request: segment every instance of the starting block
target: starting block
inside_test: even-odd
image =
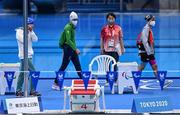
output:
[[[70,107],[72,112],[99,112],[100,110],[99,103],[99,99],[101,92],[100,94],[101,89],[99,85],[98,84],[98,80],[89,80],[89,83],[86,91],[85,89],[83,80],[73,80],[72,82],[72,86],[68,89],[68,93],[70,100],[69,98],[70,103]],[[103,99],[104,99],[104,90],[102,87],[103,91],[102,90]],[[103,106],[105,110],[105,105],[104,100],[103,101]],[[65,98],[66,100],[66,95]],[[66,94],[66,91],[65,92]]]

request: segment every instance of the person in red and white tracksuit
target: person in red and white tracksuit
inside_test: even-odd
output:
[[[138,70],[139,68],[139,71],[145,70],[143,69],[145,68],[147,63],[148,63],[148,61],[151,66],[153,70],[155,76],[157,79],[157,74],[158,68],[155,57],[154,39],[152,28],[153,27],[155,26],[155,16],[151,15],[147,15],[146,14],[145,19],[147,22],[142,31],[140,35],[137,40],[137,45],[139,49],[139,55],[141,59],[141,65],[140,63]],[[173,82],[170,80],[166,80],[165,85],[165,87],[171,84]]]
[[[119,59],[119,58],[123,53],[124,55],[125,50],[123,40],[123,32],[121,28],[118,24],[115,23],[116,17],[117,16],[113,13],[108,13],[106,17],[107,23],[102,29],[101,32],[101,54],[103,54],[111,56],[116,60],[117,63]],[[117,66],[116,64],[114,70],[117,71]]]
[[[141,63],[139,67],[140,72],[141,71],[144,70],[145,66],[146,66],[147,62],[149,62],[154,72],[155,76],[157,76],[158,67],[157,66],[155,58],[154,45],[154,39],[153,34],[152,27],[155,26],[155,17],[151,15],[147,15],[145,18],[145,19],[147,22],[147,23],[144,27],[141,33],[141,35],[139,39],[140,42],[141,40],[142,44],[138,46],[139,50],[139,54],[141,58]]]

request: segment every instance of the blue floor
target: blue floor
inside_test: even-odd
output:
[[[170,97],[172,104],[173,109],[180,109],[180,99],[179,101],[180,95],[180,86],[179,84],[180,80],[174,80],[173,84],[168,88],[162,91],[158,88],[159,89],[139,89],[139,93],[137,94],[132,94],[132,92],[128,90],[129,91],[125,91],[123,95],[115,94],[113,95],[109,93],[105,94],[106,106],[107,109],[131,109],[133,100],[134,98],[145,97],[157,97],[166,96]],[[64,92],[62,91],[55,91],[51,89],[51,86],[53,82],[53,80],[40,80],[37,88],[40,93],[41,91],[42,97],[42,101],[43,109],[46,110],[59,110],[63,109],[64,96]],[[12,95],[8,95],[2,96],[1,94],[0,99],[0,100],[8,98],[12,98],[16,96]],[[71,80],[65,80],[64,85],[65,86],[70,86],[71,84]],[[67,98],[67,109],[69,109],[69,105],[68,101],[69,101]],[[109,88],[105,90],[108,92]],[[102,102],[101,104],[101,109],[102,107]],[[103,101],[101,100],[100,100],[101,102]]]

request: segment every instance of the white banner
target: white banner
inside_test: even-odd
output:
[[[5,102],[6,100],[6,105],[8,114],[24,113],[27,113],[40,112],[40,108],[38,100],[38,97],[29,97],[27,98],[18,98],[6,99]]]

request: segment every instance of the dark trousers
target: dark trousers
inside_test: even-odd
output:
[[[72,62],[74,65],[76,70],[79,77],[82,78],[81,71],[82,71],[78,55],[76,53],[70,46],[66,45],[64,45],[63,48],[63,54],[64,52],[63,57],[62,64],[60,68],[59,67],[59,71],[64,71],[67,67],[70,61],[72,61]],[[54,82],[57,83],[58,83],[57,76]]]
[[[119,56],[117,52],[104,52],[105,55],[108,55],[113,57],[116,61],[117,63],[119,59]],[[117,71],[118,70],[117,65],[115,65],[114,70],[115,71]],[[116,82],[117,80],[117,75],[115,80]],[[108,78],[105,79],[108,81]]]

